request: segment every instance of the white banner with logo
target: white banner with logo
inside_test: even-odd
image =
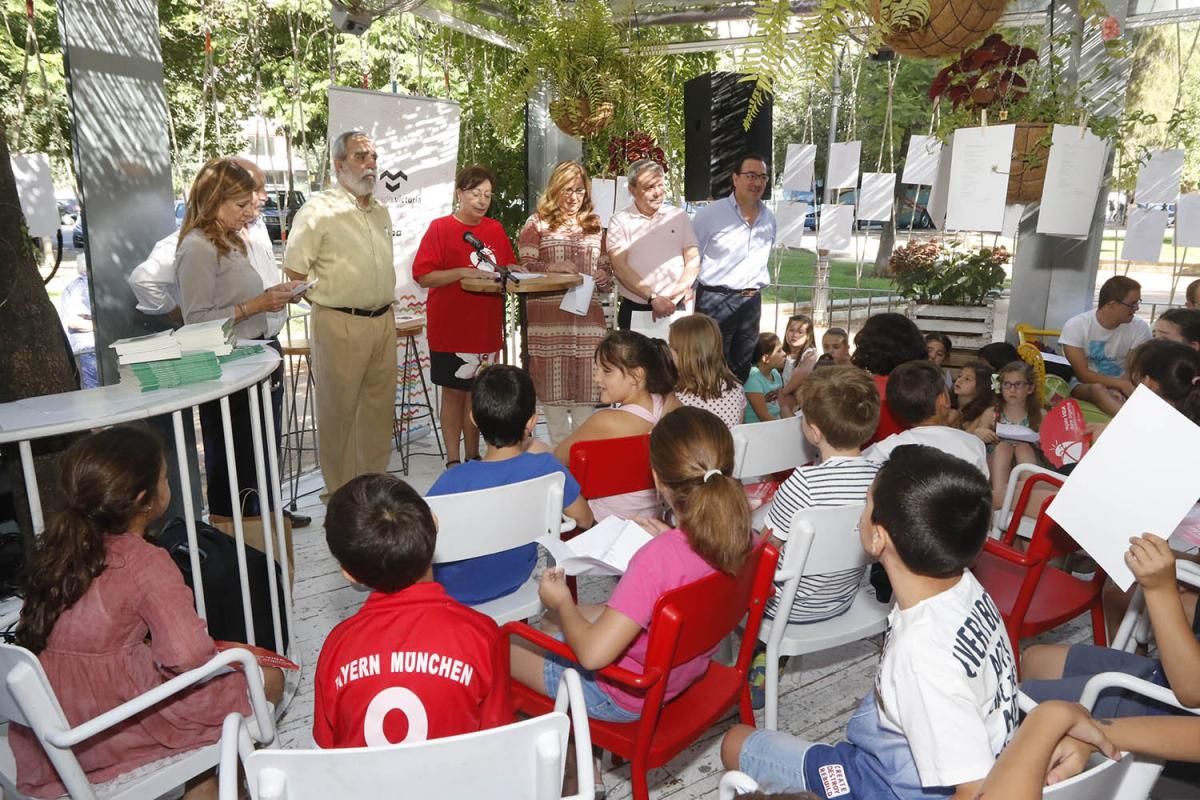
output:
[[[460,107],[456,102],[343,87],[329,88],[329,142],[346,130],[362,130],[373,140],[378,156],[375,196],[391,212],[398,315],[424,315],[426,292],[412,279],[412,266],[419,243],[431,221],[452,212],[454,180],[458,155]],[[424,335],[418,338],[418,361],[405,364],[397,399],[406,394],[411,401],[425,403],[420,372],[428,370],[428,351]],[[399,340],[400,358],[404,358],[405,339]]]

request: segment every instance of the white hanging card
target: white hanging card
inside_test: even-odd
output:
[[[1200,194],[1185,194],[1180,196],[1177,203],[1174,233],[1175,233],[1175,243],[1181,247],[1200,247]]]
[[[860,158],[861,154],[861,141],[834,143],[830,145],[826,184],[825,190],[857,187],[858,182]]]
[[[838,205],[831,203],[826,203],[822,208],[817,239],[817,246],[819,250],[827,250],[832,252],[845,251],[849,250],[851,246],[852,227],[854,222],[854,207],[849,205]]]
[[[580,285],[570,288],[565,294],[559,308],[565,312],[580,316],[586,316],[588,312],[595,286],[595,279],[589,275],[581,275],[582,281]]]
[[[594,209],[599,217],[602,228],[608,228],[610,220],[615,210],[616,184],[615,179],[592,179],[591,184],[591,196]]]
[[[1105,142],[1085,128],[1063,125],[1054,125],[1037,225],[1038,234],[1071,237],[1087,236],[1090,232],[1107,156],[1107,146]]]
[[[1019,226],[1025,207],[1023,204],[1006,205],[1001,237],[1015,238],[1018,232]]]
[[[801,248],[806,215],[810,206],[803,202],[780,202],[775,210],[777,229],[776,242],[778,246],[789,248]]]
[[[53,180],[48,155],[44,153],[31,153],[33,154],[13,155],[10,159],[21,207],[30,236],[39,237],[51,236],[58,231],[61,223],[54,194]]]
[[[783,191],[795,191],[806,192],[812,190],[816,154],[817,148],[815,144],[799,144],[791,143],[787,146],[782,187]]]
[[[1168,212],[1163,209],[1150,209],[1134,207],[1129,212],[1125,238],[1120,256],[1121,260],[1151,263],[1160,262],[1168,218]]]
[[[1139,168],[1134,198],[1134,202],[1141,204],[1174,203],[1179,193],[1184,161],[1184,150],[1180,149],[1151,151]]]
[[[936,182],[943,144],[936,136],[913,135],[910,139],[902,175],[902,183],[916,185],[934,185]]]
[[[953,143],[954,156],[951,162],[946,223],[946,230],[997,232],[1002,230],[1015,130],[1015,125],[991,125],[987,127],[960,129],[954,132]]]
[[[1046,512],[1076,540],[1122,590],[1127,590],[1135,580],[1123,559],[1130,546],[1129,538],[1149,532],[1166,539],[1197,501],[1196,475],[1200,473],[1200,428],[1145,386],[1139,386],[1066,480]]]
[[[893,211],[896,177],[895,173],[864,173],[858,205],[857,218],[862,220],[885,221],[891,219]]]
[[[931,189],[927,209],[934,227],[944,232],[947,213],[948,196],[950,176],[950,168],[953,152],[953,141],[941,148],[935,179]]]

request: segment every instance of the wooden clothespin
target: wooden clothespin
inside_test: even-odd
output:
[[[981,113],[981,122],[980,127],[986,130],[987,126],[987,109],[982,109],[980,113]]]
[[[1089,119],[1090,113],[1087,109],[1083,109],[1080,114],[1079,125],[1081,129],[1081,140],[1086,139],[1087,125]]]

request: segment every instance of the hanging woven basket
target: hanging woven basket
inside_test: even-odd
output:
[[[1009,177],[1007,200],[1008,204],[1021,203],[1040,202],[1045,181],[1050,145],[1050,125],[1041,123],[1019,123],[1016,127]]]
[[[930,11],[928,21],[923,27],[911,32],[893,34],[885,37],[885,42],[899,54],[916,58],[936,58],[957,53],[977,43],[993,28],[1008,4],[1009,0],[930,0]],[[880,19],[880,0],[870,0],[870,15],[878,23]]]
[[[550,116],[558,128],[569,135],[584,138],[591,136],[608,126],[612,120],[615,106],[609,102],[599,102],[593,103],[586,97],[581,98],[564,98],[551,101],[549,108]]]

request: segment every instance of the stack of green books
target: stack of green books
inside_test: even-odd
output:
[[[220,361],[212,351],[198,351],[183,354],[181,358],[133,364],[122,368],[122,372],[126,373],[136,381],[143,392],[166,388],[172,388],[220,378],[222,373]]]
[[[264,347],[261,345],[245,345],[243,346],[235,347],[229,354],[218,356],[218,361],[223,364],[235,361],[257,354],[264,352]]]

